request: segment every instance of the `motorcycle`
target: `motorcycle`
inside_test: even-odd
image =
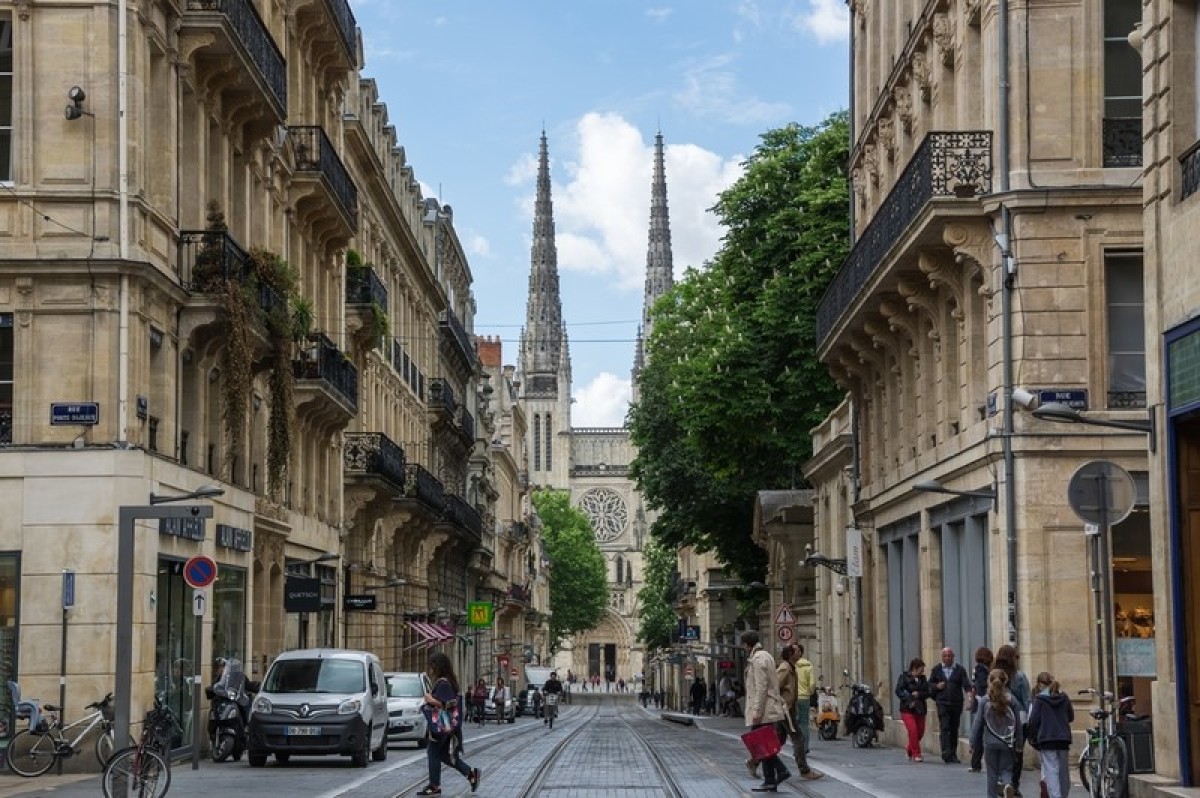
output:
[[[871,747],[884,727],[882,706],[875,697],[872,686],[862,681],[851,685],[851,694],[845,718],[845,731],[852,741],[854,747]]]
[[[840,718],[837,695],[833,687],[817,687],[816,727],[822,740],[831,741],[837,739],[837,735]]]
[[[257,692],[257,684],[247,680],[239,659],[228,659],[225,663],[221,676],[215,684],[206,688],[206,694],[210,701],[210,710],[208,722],[208,734],[213,762],[223,762],[230,758],[239,762],[246,747],[249,708],[251,704],[251,693]]]

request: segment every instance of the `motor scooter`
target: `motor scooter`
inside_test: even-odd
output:
[[[836,740],[840,718],[837,695],[833,687],[825,686],[818,686],[817,691],[816,724],[819,736],[824,740],[829,741]]]
[[[239,660],[232,658],[225,661],[223,672],[217,682],[205,690],[210,702],[210,710],[208,722],[208,734],[213,762],[223,762],[230,758],[239,762],[246,747],[246,734],[251,696],[258,688],[257,683],[247,680]]]
[[[853,747],[871,747],[878,735],[883,729],[883,708],[876,698],[872,686],[864,682],[858,682],[851,685],[851,694],[845,718],[845,731],[852,741]]]

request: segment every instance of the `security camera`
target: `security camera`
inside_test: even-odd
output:
[[[201,509],[199,505],[194,505],[190,507],[190,511],[192,516],[198,516]]]
[[[86,98],[86,94],[82,88],[78,86],[73,86],[68,92],[68,98],[75,103],[82,103]]]
[[[1029,391],[1019,387],[1012,390],[1011,398],[1015,406],[1025,410],[1030,410],[1034,409],[1037,403],[1037,397]]]

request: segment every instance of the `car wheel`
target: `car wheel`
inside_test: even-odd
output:
[[[354,767],[361,768],[367,767],[370,756],[370,740],[368,735],[364,740],[361,749],[351,754],[351,762]]]
[[[381,740],[380,746],[371,754],[371,759],[376,762],[382,762],[386,760],[388,755],[388,749],[386,733]]]

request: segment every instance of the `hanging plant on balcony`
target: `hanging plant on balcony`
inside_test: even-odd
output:
[[[272,359],[270,378],[270,412],[268,429],[267,473],[269,494],[278,500],[285,484],[290,458],[294,411],[293,397],[295,378],[292,370],[290,342],[277,344]]]
[[[313,332],[314,316],[314,307],[312,301],[307,297],[299,296],[291,299],[291,340],[297,344],[305,340]]]
[[[354,249],[352,248],[347,250],[345,261],[347,267],[352,268],[361,267],[363,263],[361,255]]]
[[[207,205],[206,232],[202,237],[200,246],[196,254],[192,277],[192,281],[196,290],[203,292],[211,292],[219,289],[224,277],[222,265],[224,260],[227,226],[224,214],[219,203],[215,200],[210,200]]]
[[[372,302],[371,306],[372,316],[372,320],[371,335],[376,344],[390,335],[390,321],[386,313],[382,307],[378,302]]]
[[[233,480],[232,463],[244,438],[252,376],[252,350],[250,340],[250,326],[252,322],[252,311],[241,284],[232,280],[224,282],[219,294],[220,302],[225,314],[227,329],[225,344],[221,352],[220,361],[222,408],[222,419],[225,436],[224,459],[223,468],[227,479]]]

